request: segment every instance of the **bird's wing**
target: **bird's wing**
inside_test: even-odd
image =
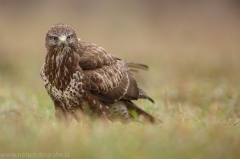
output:
[[[137,85],[130,72],[126,62],[113,56],[113,55],[107,53],[105,49],[92,43],[81,40],[79,40],[80,48],[79,53],[81,57],[79,62],[79,66],[83,69],[83,73],[88,80],[88,86],[87,86],[90,90],[92,94],[96,96],[103,101],[110,104],[114,103],[117,100],[131,100],[138,99],[141,93]]]

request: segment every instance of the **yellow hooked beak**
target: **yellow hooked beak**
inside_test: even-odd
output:
[[[61,36],[59,39],[60,44],[65,45],[66,43],[66,36]]]

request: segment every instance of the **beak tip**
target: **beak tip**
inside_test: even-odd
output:
[[[65,42],[66,40],[66,36],[62,36],[58,39],[62,42]]]
[[[63,46],[67,45],[66,44],[66,36],[61,36],[59,39],[59,44]]]

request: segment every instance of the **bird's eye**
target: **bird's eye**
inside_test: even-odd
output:
[[[68,36],[67,37],[68,40],[72,38],[71,37],[70,35]]]
[[[53,37],[52,36],[53,40],[58,40],[58,37],[54,36]]]

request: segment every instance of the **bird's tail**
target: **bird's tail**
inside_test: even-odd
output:
[[[130,69],[131,72],[138,72],[138,69],[147,71],[149,69],[147,65],[139,63],[137,63],[129,61],[125,61],[125,62]]]
[[[145,111],[141,108],[137,106],[137,105],[130,101],[126,101],[125,103],[128,108],[129,112],[130,110],[130,115],[133,117],[138,116],[142,116],[152,123],[156,123],[161,124],[163,123],[163,121],[151,115]]]

